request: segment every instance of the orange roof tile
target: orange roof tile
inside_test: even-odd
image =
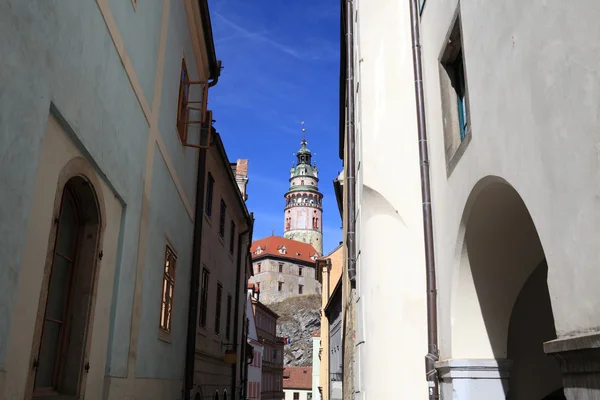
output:
[[[312,389],[312,367],[290,366],[284,367],[283,380],[283,389]]]
[[[254,241],[251,247],[252,259],[261,258],[269,255],[283,258],[287,258],[299,260],[310,263],[314,263],[315,261],[312,257],[313,255],[320,256],[313,246],[309,244],[277,236],[271,236]],[[280,252],[285,246],[285,253]],[[260,247],[260,253],[256,251]]]

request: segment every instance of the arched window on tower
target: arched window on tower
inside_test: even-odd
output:
[[[287,218],[286,219],[286,230],[290,230],[291,226],[291,218],[289,217]]]
[[[301,183],[299,184],[304,185],[304,180],[301,180]]]

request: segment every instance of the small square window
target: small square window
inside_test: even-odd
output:
[[[211,217],[212,213],[212,203],[213,199],[214,183],[215,182],[213,178],[211,173],[209,171],[207,182],[206,197],[205,212],[208,217]]]
[[[283,273],[283,268],[284,264],[283,263],[279,263],[278,268],[279,266],[279,273]]]
[[[298,293],[301,294],[303,294],[303,285],[299,285],[298,289]]]
[[[298,270],[298,275],[301,276],[302,276],[303,269],[301,268],[303,267],[299,267]]]
[[[231,327],[232,306],[232,296],[228,294],[227,299],[227,314],[226,319],[227,317],[226,324],[226,339],[230,341]]]
[[[234,222],[232,221],[231,220],[230,229],[230,236],[229,251],[233,256],[235,244],[235,229],[236,227]]]
[[[283,289],[283,282],[278,282],[278,290],[280,293]]]
[[[220,205],[220,209],[219,230],[219,234],[221,238],[224,238],[225,232],[225,225],[226,211],[227,207],[223,199],[221,199]]]
[[[217,286],[216,300],[215,319],[215,329],[214,331],[215,335],[219,335],[220,333],[221,317],[221,302],[223,286],[219,283]]]
[[[199,323],[200,327],[206,327],[207,309],[208,292],[209,276],[209,271],[203,267],[202,276],[200,299],[201,302],[200,307]]]

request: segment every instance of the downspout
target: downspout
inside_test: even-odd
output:
[[[423,79],[420,40],[420,28],[418,0],[409,0],[410,4],[411,33],[416,105],[417,124],[420,164],[421,186],[426,272],[427,307],[427,326],[428,352],[425,357],[426,369],[426,378],[428,382],[430,400],[439,399],[439,383],[435,363],[439,359],[438,342],[437,309],[437,289],[433,231],[429,162],[424,98]]]
[[[354,13],[353,0],[342,0],[346,2],[346,13],[345,17],[346,31],[346,96],[347,100],[346,111],[346,134],[347,138],[346,143],[347,148],[346,155],[347,169],[345,187],[346,185],[348,208],[346,213],[347,221],[347,257],[348,273],[349,279],[353,287],[355,286],[356,268],[355,225],[355,123],[354,119],[355,115],[354,104],[354,39],[353,35],[354,25]]]
[[[191,392],[193,388],[195,363],[196,337],[200,276],[202,238],[203,216],[205,185],[205,177],[207,153],[207,148],[200,148],[199,153],[197,175],[195,212],[194,217],[193,245],[192,252],[192,264],[190,282],[190,291],[188,309],[188,322],[186,340],[184,387],[184,391],[183,396],[184,400],[190,400]],[[218,67],[215,78],[207,86],[212,87],[217,84],[221,65],[221,61],[217,62]]]
[[[247,258],[242,256],[242,239],[244,235],[248,234],[248,239],[249,237],[246,253],[247,255],[250,250],[253,226],[253,214],[251,213],[248,219],[248,229],[238,234],[236,283],[235,297],[234,306],[235,314],[233,336],[233,347],[238,354],[242,354],[241,348],[238,353],[238,343],[239,321],[238,313],[240,298],[240,283],[242,271],[243,270],[242,265],[245,265]],[[236,399],[236,384],[237,364],[239,360],[237,360],[232,366],[231,388],[232,398]]]

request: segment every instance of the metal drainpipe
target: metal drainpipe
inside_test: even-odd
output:
[[[203,214],[205,185],[205,178],[207,149],[199,149],[199,154],[197,174],[196,195],[196,200],[194,220],[192,259],[192,264],[190,280],[190,290],[188,310],[188,322],[186,340],[185,371],[184,380],[184,391],[183,396],[184,400],[190,400],[191,390],[193,389],[195,362],[196,334],[200,278],[201,249],[202,241]],[[221,67],[221,61],[218,61],[218,67],[217,76],[207,85],[212,88],[217,84]]]
[[[356,269],[355,226],[355,123],[354,119],[355,115],[354,104],[354,42],[353,38],[354,18],[354,13],[353,0],[341,0],[346,2],[346,13],[345,17],[346,27],[346,95],[347,99],[346,114],[346,132],[347,138],[346,142],[347,148],[346,155],[347,166],[346,177],[347,203],[347,253],[348,275],[353,286],[355,285]]]
[[[185,369],[184,392],[184,399],[189,400],[193,386],[194,376],[196,337],[196,332],[198,305],[200,273],[202,235],[204,194],[206,162],[207,149],[199,149],[199,155],[197,177],[196,206],[195,209],[192,257],[192,264],[190,282],[190,292],[188,310],[188,321],[186,347]]]
[[[420,41],[420,28],[418,0],[409,0],[410,4],[411,34],[416,103],[416,109],[420,164],[421,188],[423,215],[424,239],[426,271],[428,353],[425,357],[426,369],[426,378],[429,384],[429,399],[439,399],[439,384],[437,371],[434,363],[439,360],[438,341],[437,310],[437,289],[432,216],[428,146],[425,113],[423,81]]]
[[[253,214],[251,213],[248,221],[249,229],[239,233],[238,238],[236,282],[236,286],[234,308],[234,312],[235,318],[234,318],[233,341],[233,347],[239,355],[244,353],[240,350],[238,353],[238,347],[239,316],[238,313],[240,293],[240,281],[243,268],[242,267],[245,263],[247,259],[246,256],[242,257],[242,239],[244,235],[248,234],[249,239],[247,249],[247,254],[249,252],[251,244],[250,240],[252,236],[253,222]],[[237,363],[241,360],[237,360],[232,366],[231,391],[232,395],[232,399],[236,399],[236,385]]]

